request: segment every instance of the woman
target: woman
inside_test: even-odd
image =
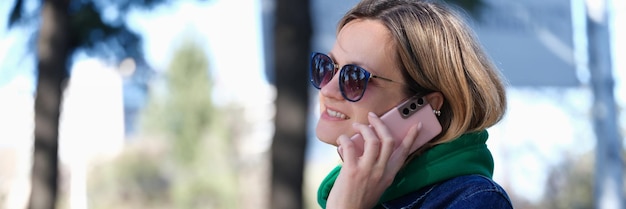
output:
[[[513,208],[505,191],[491,179],[493,171],[493,159],[485,143],[488,136],[486,129],[499,121],[502,117],[506,108],[505,91],[498,71],[484,53],[470,30],[458,15],[443,5],[433,2],[414,0],[364,0],[357,5],[340,20],[335,44],[329,54],[313,53],[311,60],[311,83],[319,89],[320,109],[321,115],[315,132],[321,141],[338,147],[344,162],[328,174],[318,190],[318,201],[322,208]],[[420,95],[427,101],[442,128],[441,132],[416,151],[410,150],[417,137],[425,131],[421,123],[413,124],[403,139],[395,139],[391,135],[392,128],[378,117],[413,95]],[[361,135],[364,142],[361,146],[349,138],[356,134]]]

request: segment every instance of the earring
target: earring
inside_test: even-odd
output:
[[[439,110],[433,110],[433,112],[436,116],[440,116],[441,115],[441,111]]]

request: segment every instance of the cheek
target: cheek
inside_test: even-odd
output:
[[[351,119],[355,122],[365,124],[369,124],[368,117],[368,113],[371,112],[377,112],[373,110],[374,109],[364,107],[360,107],[356,106],[358,107],[353,108],[354,111]]]
[[[319,93],[318,96],[318,107],[320,114],[323,110],[323,107],[324,99],[321,93]]]
[[[368,116],[369,112],[373,112],[375,114],[379,117],[383,115],[394,108],[397,104],[401,102],[402,98],[396,97],[390,97],[388,98],[380,99],[376,101],[367,101],[368,106],[360,106],[357,108],[355,108],[355,122],[357,122],[365,124],[369,124]],[[386,102],[380,102],[382,101],[388,101]]]

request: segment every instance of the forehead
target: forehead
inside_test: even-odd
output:
[[[356,64],[361,66],[372,72],[381,73],[387,69],[391,69],[395,68],[395,55],[394,51],[395,47],[392,41],[389,30],[378,20],[362,19],[356,19],[346,24],[338,33],[336,42],[330,54],[337,63],[341,65],[350,64]],[[390,74],[393,72],[384,72],[384,74]]]

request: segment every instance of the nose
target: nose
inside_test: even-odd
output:
[[[336,100],[342,100],[344,99],[340,91],[339,84],[339,73],[335,73],[335,74],[331,80],[324,86],[320,89],[320,93],[322,96]]]

